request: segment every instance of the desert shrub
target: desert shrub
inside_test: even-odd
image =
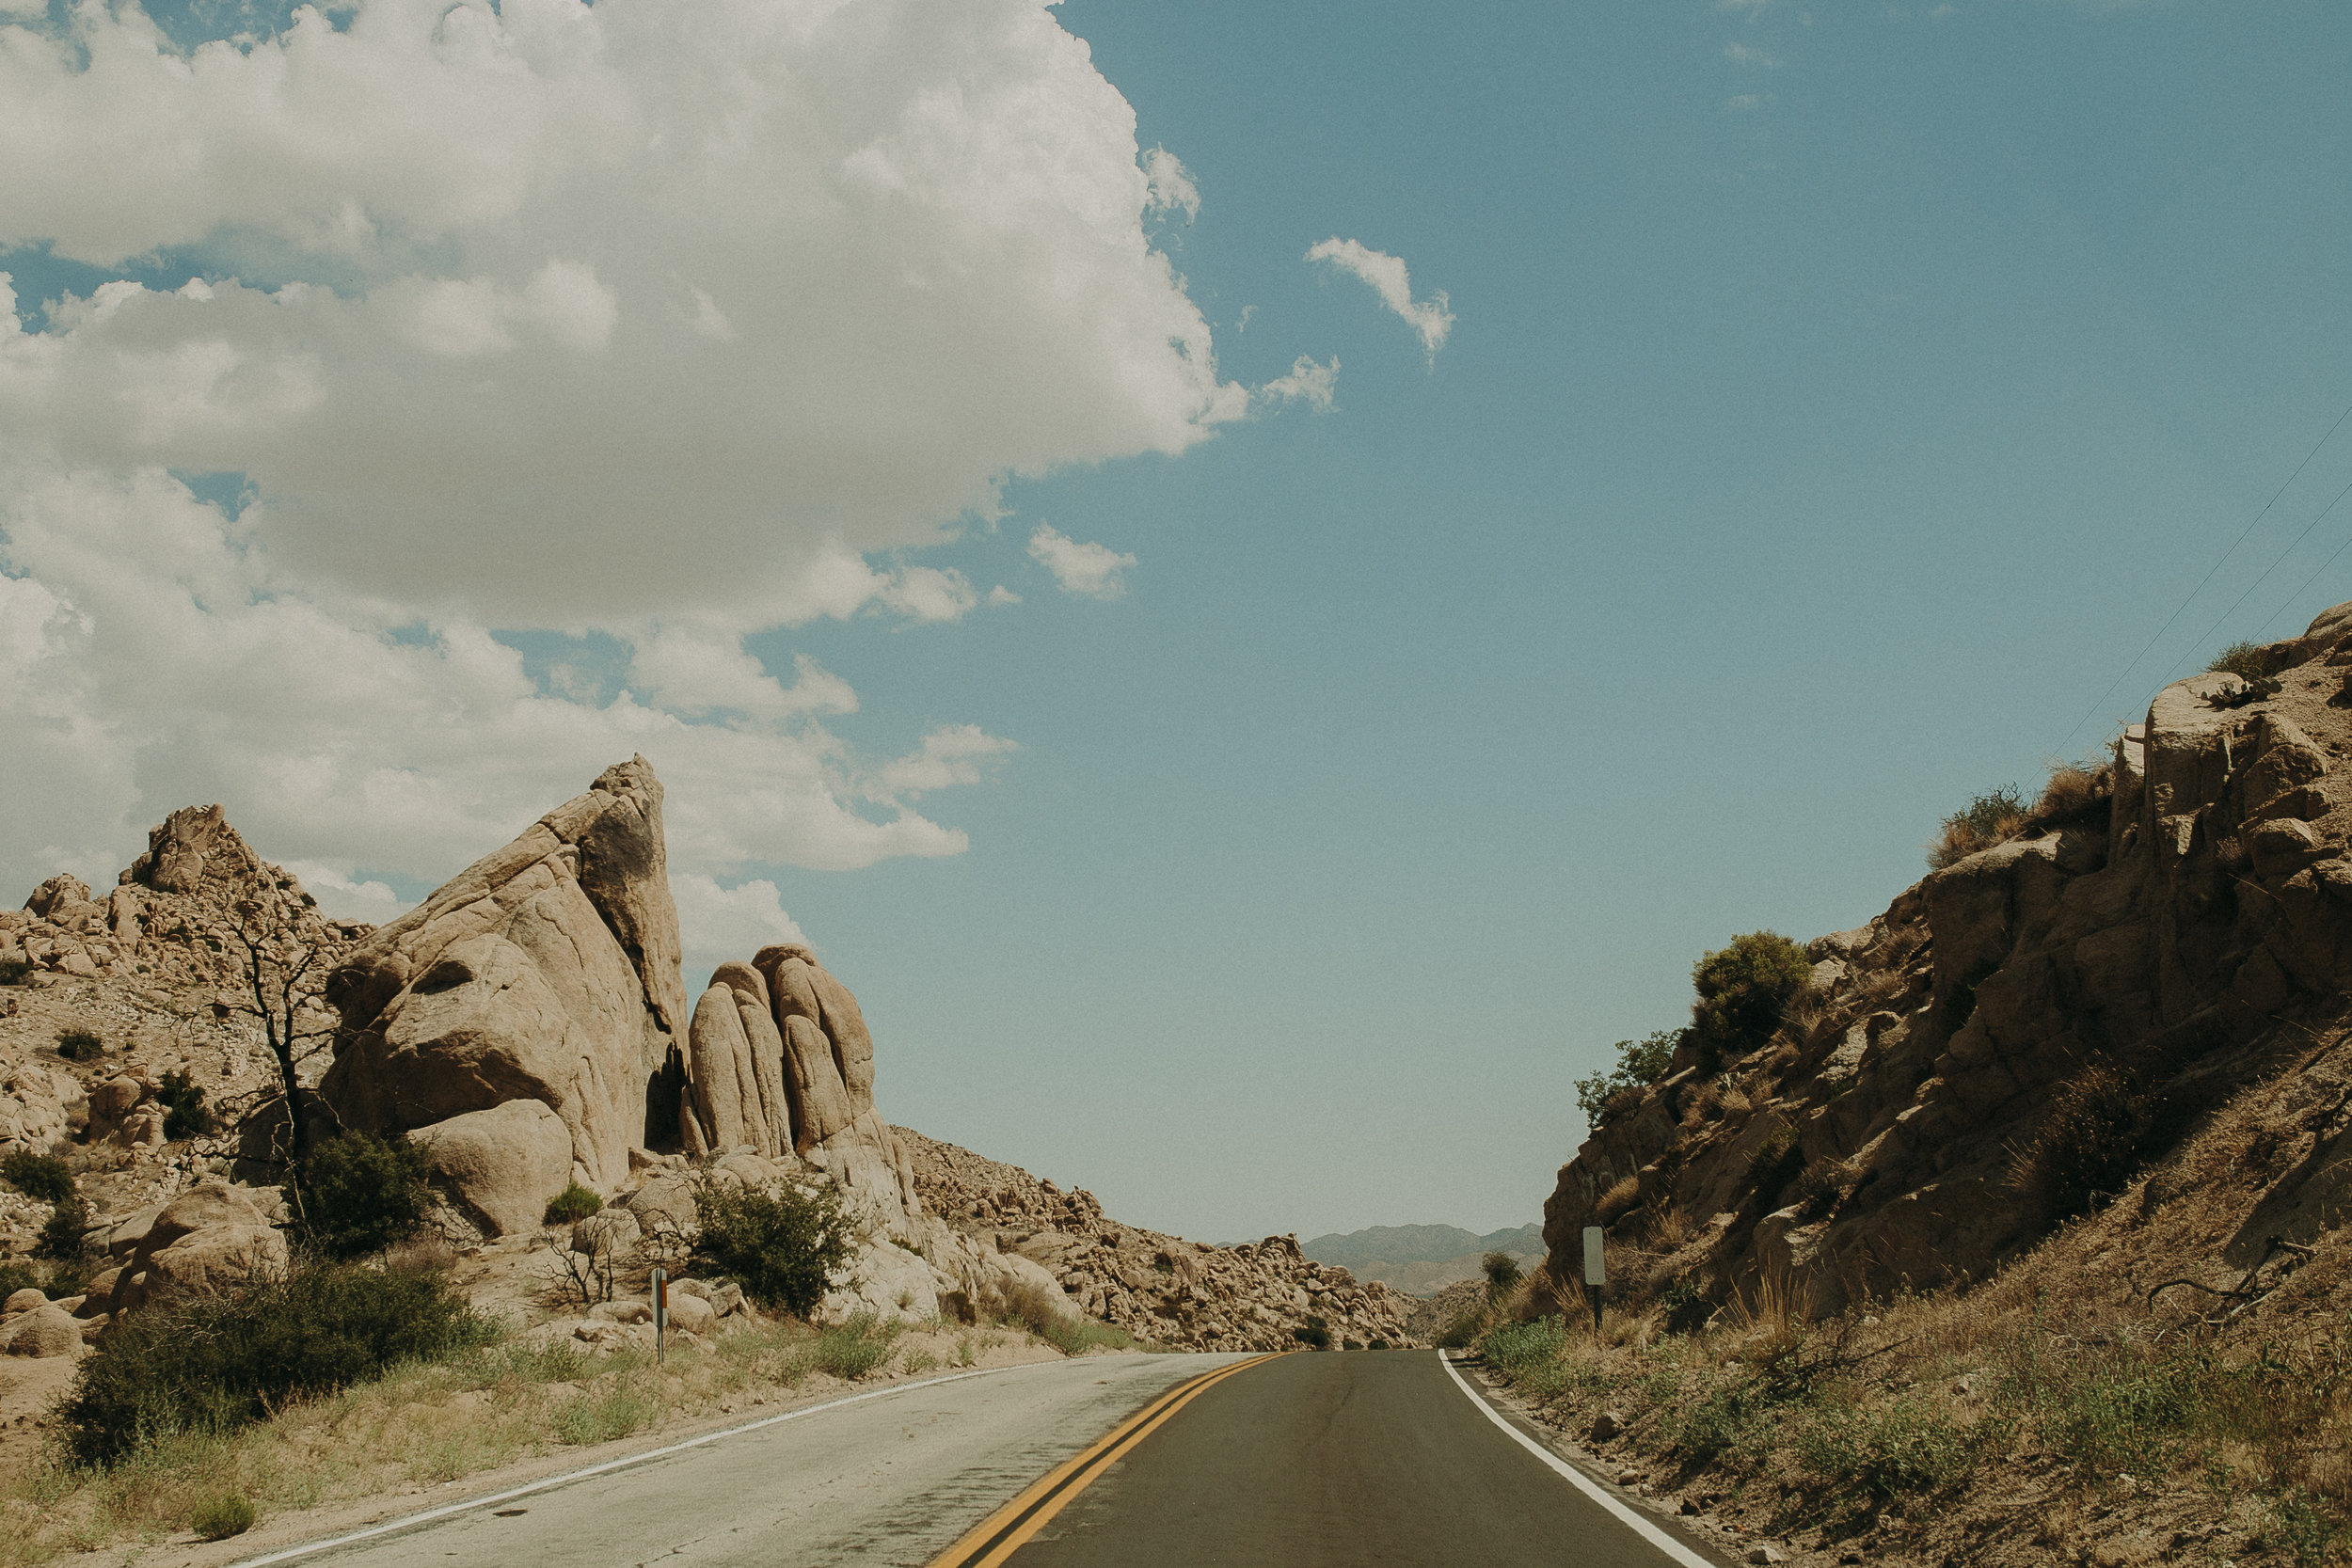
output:
[[[2223,673],[2234,674],[2249,682],[2264,680],[2274,673],[2272,650],[2266,646],[2241,640],[2221,649],[2206,666],[2206,673]]]
[[[0,958],[0,986],[21,986],[31,972],[30,961],[21,958]]]
[[[1793,1202],[1800,1206],[1807,1219],[1820,1218],[1835,1209],[1842,1196],[1838,1167],[1835,1162],[1824,1160],[1806,1165],[1798,1176],[1790,1194]]]
[[[1780,1026],[1789,1005],[1811,982],[1812,967],[1800,945],[1789,939],[1768,930],[1738,936],[1724,949],[1706,954],[1693,967],[1692,977],[1697,998],[1692,1007],[1693,1028],[1710,1069],[1725,1056],[1742,1054],[1762,1045]]]
[[[92,1223],[86,1202],[76,1192],[57,1201],[37,1238],[34,1250],[37,1257],[63,1261],[78,1259],[84,1250],[84,1236]]]
[[[257,1519],[257,1512],[251,1499],[243,1493],[231,1491],[219,1494],[198,1506],[191,1518],[191,1528],[199,1538],[206,1541],[219,1541],[241,1534],[252,1528]]]
[[[1605,1227],[1612,1225],[1635,1206],[1639,1197],[1639,1176],[1629,1173],[1613,1183],[1595,1200],[1593,1213],[1594,1222]]]
[[[603,1206],[602,1196],[574,1180],[549,1201],[544,1216],[546,1223],[552,1225],[574,1223],[599,1212]]]
[[[1517,1259],[1509,1254],[1502,1251],[1491,1251],[1483,1256],[1481,1267],[1487,1280],[1490,1292],[1498,1294],[1517,1287],[1523,1279],[1523,1273]]]
[[[818,1305],[829,1287],[828,1275],[849,1259],[849,1237],[834,1191],[828,1186],[804,1190],[787,1181],[771,1190],[727,1185],[706,1176],[693,1186],[700,1224],[693,1250],[718,1272],[733,1279],[759,1304],[804,1316]]]
[[[2111,775],[2106,768],[2088,768],[2073,764],[2060,764],[2053,768],[2027,819],[2035,824],[2058,822],[2089,810],[2111,794]]]
[[[1942,1491],[1964,1479],[1974,1467],[1979,1452],[1971,1433],[1946,1417],[1907,1402],[1871,1410],[1830,1413],[1799,1428],[1794,1444],[1798,1464],[1810,1480],[1831,1496],[1858,1494],[1876,1503]]]
[[[447,1359],[487,1343],[497,1333],[442,1277],[344,1263],[300,1266],[282,1278],[258,1280],[175,1303],[150,1306],[111,1326],[82,1363],[56,1413],[60,1442],[71,1460],[83,1465],[111,1465],[156,1440],[183,1433],[219,1433],[260,1419],[292,1399],[319,1396],[376,1377],[404,1361]]]
[[[1784,1122],[1774,1127],[1751,1155],[1746,1174],[1763,1209],[1774,1208],[1780,1194],[1802,1171],[1805,1161],[1792,1128]]]
[[[1329,1349],[1331,1337],[1327,1319],[1311,1314],[1295,1326],[1293,1332],[1296,1340],[1313,1350],[1321,1351]]]
[[[389,1140],[363,1132],[344,1132],[315,1146],[290,1184],[297,1215],[297,1228],[304,1240],[330,1259],[348,1259],[376,1253],[422,1227],[431,1203],[424,1150],[405,1139]]]
[[[2021,1183],[2039,1199],[2045,1218],[2056,1222],[2085,1212],[2100,1196],[2122,1191],[2137,1164],[2142,1106],[2124,1074],[2111,1063],[2100,1062],[2060,1085],[2053,1097],[2053,1109],[2022,1161]]]
[[[87,1028],[76,1026],[67,1028],[59,1033],[56,1039],[56,1050],[60,1056],[71,1061],[85,1061],[94,1059],[103,1052],[103,1037]]]
[[[2020,792],[2011,784],[1976,795],[1964,808],[1944,818],[1937,837],[1931,842],[1927,860],[1931,870],[1940,870],[2012,837],[2025,826],[2026,815]]]
[[[0,1300],[23,1289],[38,1289],[43,1286],[42,1276],[28,1263],[14,1259],[0,1261]]]
[[[1661,1081],[1669,1074],[1673,1054],[1684,1036],[1683,1029],[1657,1031],[1640,1039],[1619,1040],[1613,1047],[1618,1060],[1613,1068],[1576,1081],[1575,1089],[1579,1105],[1592,1127],[1597,1129],[1612,1117],[1638,1102],[1638,1089]]]
[[[609,1386],[587,1388],[554,1412],[552,1429],[560,1441],[574,1446],[588,1446],[617,1440],[655,1422],[663,1412],[660,1400],[626,1380]]]
[[[27,1196],[40,1201],[56,1204],[74,1193],[73,1176],[65,1160],[57,1156],[20,1148],[0,1159],[0,1178]]]
[[[210,1132],[215,1128],[215,1117],[205,1103],[205,1092],[184,1069],[165,1072],[157,1096],[166,1110],[165,1136],[168,1140],[175,1141]]]

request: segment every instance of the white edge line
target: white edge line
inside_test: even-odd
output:
[[[399,1531],[489,1505],[525,1497],[604,1473],[701,1447],[718,1440],[857,1402],[956,1381],[1055,1363],[1045,1362],[979,1369],[876,1389],[775,1415],[661,1447],[553,1476],[502,1492],[476,1497],[407,1515],[340,1536],[307,1543],[233,1563],[229,1568],[259,1568]]]
[[[1502,1432],[1684,1568],[1718,1568],[1596,1483],[1583,1473],[1521,1432],[1473,1389],[1441,1348],[1437,1353],[1454,1382],[1478,1409]]]

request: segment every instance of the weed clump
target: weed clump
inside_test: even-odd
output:
[[[2056,1223],[2088,1211],[2099,1197],[2122,1192],[2137,1163],[2145,1105],[2122,1071],[2110,1062],[2100,1062],[2060,1085],[2053,1098],[2053,1109],[2022,1162],[2021,1184],[2038,1198],[2046,1220]]]
[[[387,1140],[366,1132],[345,1132],[316,1145],[290,1185],[297,1212],[297,1227],[303,1238],[329,1259],[343,1260],[371,1255],[416,1233],[424,1224],[431,1202],[424,1150],[405,1139]]]
[[[2206,673],[2232,673],[2250,683],[2264,681],[2274,673],[2272,650],[2266,646],[2248,641],[2240,641],[2223,647],[2205,667]]]
[[[208,1542],[228,1539],[250,1529],[257,1521],[257,1511],[251,1499],[241,1492],[225,1492],[199,1505],[191,1518],[191,1528],[199,1538]]]
[[[1522,1280],[1523,1273],[1517,1259],[1507,1252],[1492,1251],[1484,1255],[1480,1267],[1487,1281],[1490,1293],[1499,1294],[1516,1288]]]
[[[92,1222],[87,1204],[76,1191],[56,1201],[50,1216],[37,1236],[34,1251],[36,1257],[65,1262],[78,1259],[84,1252],[84,1238]]]
[[[405,1360],[442,1360],[488,1343],[497,1331],[440,1277],[345,1264],[300,1266],[280,1279],[260,1280],[176,1303],[152,1304],[110,1327],[82,1364],[57,1412],[61,1445],[72,1461],[90,1466],[115,1464],[151,1443],[184,1433],[220,1433],[262,1418],[293,1399],[322,1396],[377,1377]]]
[[[849,1259],[849,1236],[835,1193],[829,1186],[804,1190],[787,1182],[770,1190],[727,1184],[706,1175],[693,1185],[700,1225],[693,1250],[715,1270],[737,1282],[757,1303],[805,1318],[829,1289],[829,1275]]]
[[[65,1160],[57,1156],[20,1148],[0,1159],[0,1178],[27,1196],[40,1201],[56,1204],[72,1196],[75,1190],[72,1174]]]
[[[1324,1351],[1329,1349],[1331,1338],[1327,1323],[1322,1316],[1310,1315],[1295,1325],[1293,1332],[1295,1339],[1313,1351]]]
[[[1927,859],[1930,870],[1941,870],[2015,836],[2026,826],[2027,815],[2019,790],[2012,784],[1977,795],[1964,808],[1944,818],[1937,837],[1930,843]]]
[[[0,958],[0,987],[10,987],[22,985],[31,972],[31,963],[23,958]]]
[[[56,1051],[63,1059],[75,1062],[93,1060],[103,1052],[103,1042],[102,1037],[87,1028],[76,1026],[62,1030],[56,1037]]]

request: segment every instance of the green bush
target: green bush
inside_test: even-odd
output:
[[[281,1279],[260,1280],[176,1303],[151,1306],[111,1325],[81,1365],[56,1413],[61,1443],[72,1461],[91,1465],[114,1464],[153,1441],[182,1433],[219,1433],[262,1418],[292,1399],[321,1396],[377,1377],[405,1361],[447,1359],[489,1342],[497,1331],[440,1277],[346,1263],[300,1266]]]
[[[552,1225],[572,1223],[589,1216],[600,1211],[603,1206],[602,1196],[574,1180],[549,1201],[544,1215],[546,1223]]]
[[[0,1300],[21,1290],[44,1288],[43,1277],[29,1264],[21,1260],[10,1259],[0,1262]]]
[[[98,1034],[87,1028],[77,1026],[65,1029],[57,1035],[56,1049],[60,1056],[71,1061],[85,1061],[94,1059],[103,1052],[103,1040]]]
[[[36,1240],[34,1256],[64,1261],[79,1259],[83,1251],[83,1238],[92,1222],[86,1203],[76,1192],[58,1201]]]
[[[1318,1315],[1310,1315],[1294,1328],[1294,1336],[1297,1341],[1315,1351],[1328,1350],[1331,1340],[1327,1321]]]
[[[56,1204],[72,1196],[75,1190],[73,1177],[66,1161],[57,1156],[20,1148],[0,1159],[0,1178],[27,1196],[40,1201]]]
[[[1622,1091],[1654,1085],[1668,1076],[1674,1053],[1685,1035],[1684,1029],[1657,1031],[1640,1039],[1619,1040],[1613,1047],[1618,1058],[1614,1069],[1575,1081],[1577,1101],[1590,1127],[1598,1128],[1619,1106],[1611,1103]]]
[[[378,1252],[421,1228],[432,1203],[423,1149],[405,1139],[389,1140],[365,1132],[346,1132],[315,1146],[292,1181],[297,1229],[303,1239],[331,1259],[349,1259]]]
[[[214,1116],[205,1103],[205,1092],[183,1069],[165,1072],[157,1096],[166,1110],[165,1136],[168,1141],[176,1141],[211,1132],[215,1125]]]
[[[1725,1058],[1743,1054],[1763,1045],[1782,1024],[1788,1006],[1809,986],[1813,969],[1798,943],[1774,932],[1760,931],[1735,937],[1726,948],[1706,954],[1693,967],[1693,1029],[1710,1069]]]
[[[788,1182],[768,1191],[747,1186],[730,1186],[707,1176],[694,1182],[699,1223],[693,1252],[719,1273],[736,1281],[755,1302],[803,1317],[818,1305],[829,1288],[829,1275],[849,1259],[849,1237],[834,1191],[827,1186],[804,1191]]]
[[[17,958],[0,958],[0,986],[12,987],[22,985],[31,972],[31,965],[28,960]]]
[[[1471,1345],[1478,1338],[1485,1324],[1485,1312],[1481,1309],[1473,1308],[1457,1316],[1442,1327],[1437,1340],[1438,1347],[1444,1349],[1464,1349]]]
[[[258,1517],[252,1500],[241,1492],[228,1492],[216,1496],[199,1505],[192,1516],[191,1527],[201,1540],[219,1541],[241,1534],[252,1528]]]
[[[1493,1251],[1483,1255],[1481,1268],[1488,1282],[1490,1292],[1499,1294],[1514,1288],[1519,1284],[1523,1276],[1522,1271],[1517,1259],[1506,1252]]]
[[[1884,1408],[1856,1413],[1828,1413],[1797,1428],[1795,1448],[1798,1464],[1811,1481],[1830,1496],[1859,1494],[1876,1504],[1939,1491],[1958,1483],[1974,1469],[1979,1450],[1970,1433],[1945,1417],[1912,1404],[1900,1403]]]
[[[810,1367],[845,1381],[858,1381],[881,1366],[887,1359],[898,1332],[895,1326],[882,1324],[872,1314],[858,1313],[840,1324],[822,1331],[807,1354]]]

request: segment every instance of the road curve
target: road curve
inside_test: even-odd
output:
[[[1009,1553],[971,1556],[968,1568],[1369,1568],[1379,1563],[1436,1568],[1691,1568],[1722,1560],[1688,1536],[1600,1500],[1607,1489],[1572,1481],[1509,1433],[1515,1428],[1429,1352],[1287,1355],[1217,1380],[1069,1501],[1041,1530]],[[951,1551],[939,1568],[967,1568]]]

